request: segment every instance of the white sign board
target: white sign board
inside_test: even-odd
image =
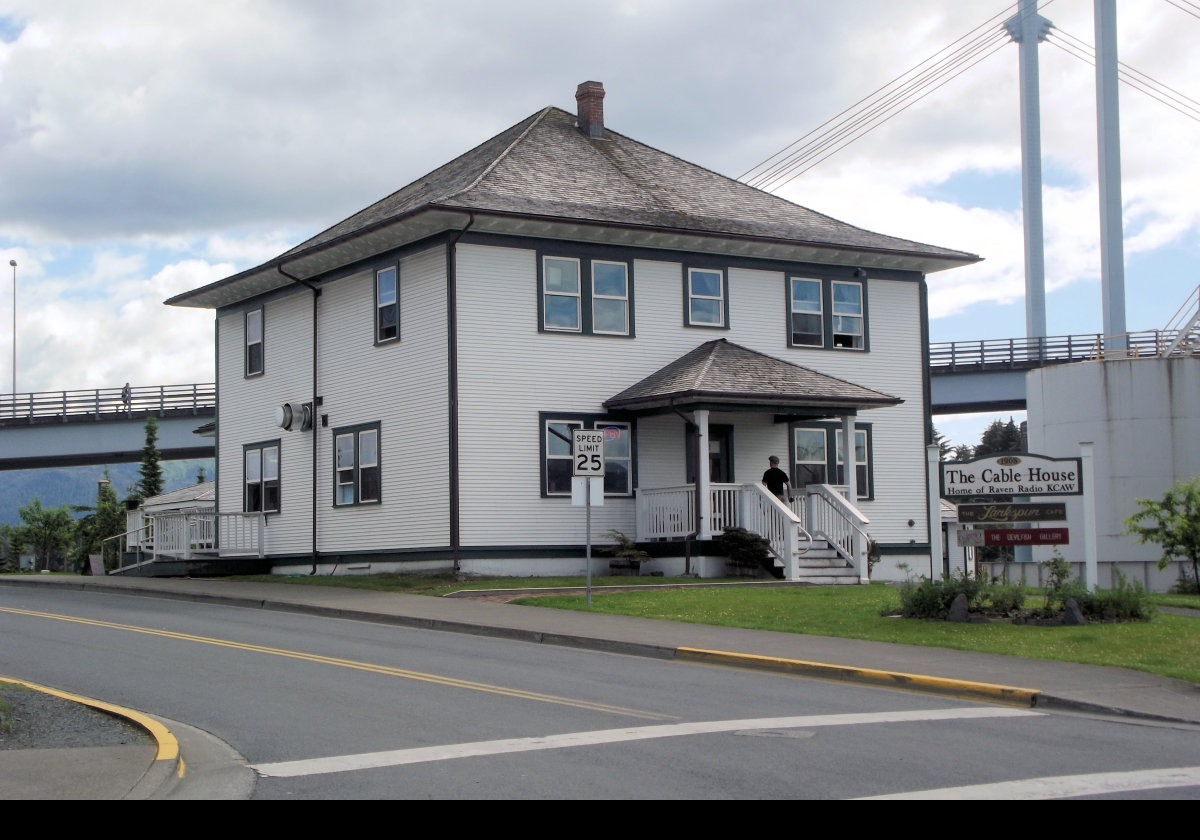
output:
[[[966,497],[979,498],[993,496],[1007,497],[1014,496],[1082,495],[1082,467],[1080,458],[1053,458],[1027,453],[1004,453],[964,462],[945,462],[941,464],[943,498]]]
[[[959,547],[981,547],[985,544],[984,537],[984,532],[981,530],[957,530],[957,542]]]
[[[572,506],[585,506],[590,505],[594,507],[603,506],[604,502],[604,477],[593,478],[579,477],[572,477]]]
[[[572,448],[573,476],[580,477],[603,477],[605,473],[605,457],[604,452],[605,432],[601,430],[572,429]]]

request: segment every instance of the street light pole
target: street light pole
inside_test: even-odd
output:
[[[13,346],[12,353],[12,395],[14,412],[15,412],[16,396],[16,351],[17,345],[16,334],[17,277],[17,268],[18,262],[14,259],[10,259],[10,266],[12,267],[13,279],[13,305],[12,309],[13,323],[12,342]]]

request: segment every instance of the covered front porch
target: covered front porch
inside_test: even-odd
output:
[[[735,526],[765,537],[783,578],[793,581],[820,578],[820,582],[867,582],[869,578],[870,521],[855,503],[860,497],[858,469],[839,466],[860,464],[857,447],[862,439],[855,422],[861,410],[897,405],[900,399],[720,340],[705,343],[604,403],[611,416],[638,418],[643,454],[649,440],[661,450],[677,446],[681,419],[686,453],[686,483],[659,481],[670,469],[641,470],[636,505],[638,543],[713,539]],[[829,426],[829,441],[837,440],[837,485],[827,482],[829,476],[805,471],[792,436],[796,424]],[[788,500],[774,496],[759,480],[747,480],[766,467],[768,454],[784,454],[794,487]],[[731,447],[735,434],[750,441],[738,448],[752,454],[751,476],[743,466],[740,480],[733,478]],[[668,461],[656,453],[641,459],[648,465]]]

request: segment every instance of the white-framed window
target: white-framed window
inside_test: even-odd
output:
[[[592,272],[592,332],[598,334],[629,335],[629,286],[628,267],[627,263],[593,260],[591,264]]]
[[[577,259],[547,256],[543,258],[542,284],[543,302],[543,326],[546,331],[582,332],[582,294],[580,274],[580,261]]]
[[[819,279],[792,277],[790,293],[791,309],[790,322],[790,343],[794,346],[805,346],[824,347],[823,282]]]
[[[813,427],[793,427],[793,470],[792,481],[794,487],[802,487],[808,484],[828,484],[828,473],[827,436],[825,428]]]
[[[866,429],[855,428],[855,439],[856,486],[859,499],[871,496],[869,485],[869,436]],[[844,463],[842,452],[843,431],[837,428],[835,438],[837,469],[837,484],[842,485],[846,484]]]
[[[244,446],[244,499],[243,510],[247,512],[280,512],[280,455],[279,442],[275,441],[253,444]]]
[[[845,485],[845,474],[842,456],[842,430],[840,424],[825,422],[796,422],[791,425],[792,482],[794,487],[800,488],[807,484],[833,483],[839,485]],[[859,423],[855,429],[855,450],[857,495],[860,500],[874,499],[871,427],[870,423]]]
[[[688,268],[687,273],[686,304],[686,326],[726,328],[726,314],[727,292],[723,270],[704,268]]]
[[[634,430],[632,422],[609,420],[601,416],[589,415],[555,414],[543,412],[540,416],[542,440],[542,493],[543,497],[570,496],[573,470],[571,455],[573,429],[592,429],[605,431],[604,453],[605,465],[604,487],[606,496],[631,496],[633,492]]]
[[[847,282],[834,280],[832,286],[833,347],[838,348],[865,349],[863,286],[861,282]]]
[[[334,506],[345,506],[380,503],[381,497],[380,423],[365,425],[334,430]]]
[[[389,266],[375,270],[375,343],[380,344],[398,340],[400,336],[399,311],[399,280],[397,266]]]
[[[245,312],[244,320],[244,333],[245,345],[244,368],[246,377],[258,376],[264,373],[265,366],[264,327],[264,311],[262,307]]]
[[[788,308],[788,346],[799,348],[867,350],[869,346],[867,333],[866,298],[867,291],[865,281],[795,276],[789,276],[787,280]]]

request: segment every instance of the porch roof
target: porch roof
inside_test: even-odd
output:
[[[674,408],[693,408],[705,405],[786,413],[831,413],[897,405],[902,399],[809,369],[744,347],[723,338],[703,344],[606,401],[603,406],[608,410],[647,413]]]

